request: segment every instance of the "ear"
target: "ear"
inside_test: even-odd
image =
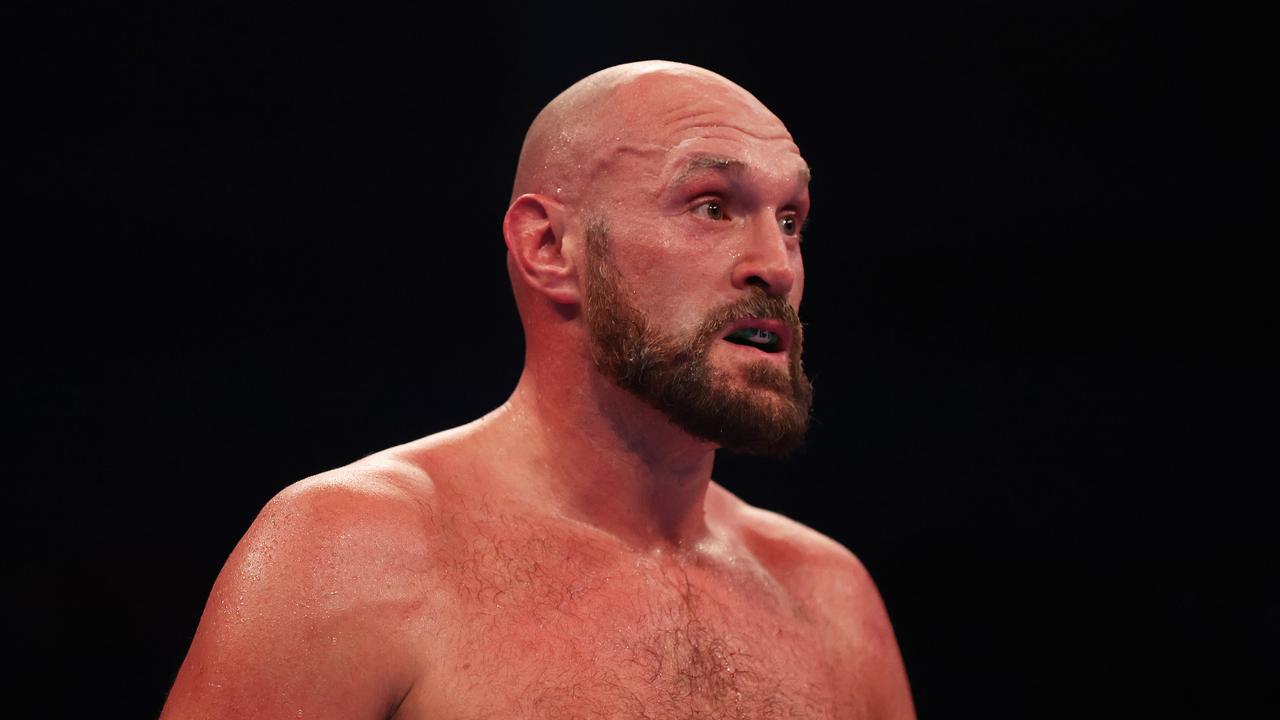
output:
[[[565,211],[563,205],[551,198],[537,194],[524,194],[515,199],[505,215],[503,227],[505,241],[516,270],[523,278],[526,285],[557,303],[576,303],[581,300],[574,266],[563,245]]]

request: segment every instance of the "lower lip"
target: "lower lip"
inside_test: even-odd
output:
[[[764,359],[784,365],[788,365],[787,353],[782,351],[770,353],[757,348],[734,343],[724,340],[723,344],[727,346],[731,351],[735,351],[754,360]]]

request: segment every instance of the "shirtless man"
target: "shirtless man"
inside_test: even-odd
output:
[[[780,455],[798,446],[808,422],[810,389],[800,365],[801,229],[808,211],[808,168],[782,123],[748,92],[706,69],[649,61],[602,70],[566,90],[537,116],[525,140],[504,227],[509,272],[527,340],[525,370],[508,402],[468,425],[388,450],[288,487],[266,506],[235,550],[215,585],[163,718],[417,718],[427,720],[622,718],[840,718],[909,718],[915,716],[900,653],[878,591],[859,561],[838,543],[784,517],[749,506],[710,479],[716,448]]]

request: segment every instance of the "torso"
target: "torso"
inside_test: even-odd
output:
[[[420,676],[394,717],[439,720],[618,718],[867,718],[848,653],[842,650],[845,632],[832,630],[828,609],[787,574],[750,553],[751,537],[722,538],[719,550],[672,553],[637,552],[593,529],[565,519],[440,493],[430,513],[434,552],[417,631],[422,654]]]

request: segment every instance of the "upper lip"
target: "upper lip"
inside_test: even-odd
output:
[[[758,318],[744,317],[730,324],[722,334],[720,339],[725,339],[730,335],[745,328],[753,328],[771,332],[778,336],[778,352],[786,352],[789,348],[791,337],[791,330],[784,322],[770,318]]]

